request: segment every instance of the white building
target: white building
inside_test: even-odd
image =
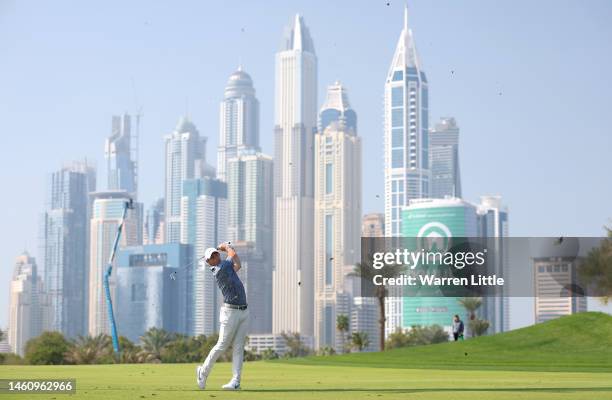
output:
[[[47,199],[47,208],[42,217],[40,228],[42,262],[39,269],[39,274],[42,278],[50,309],[44,320],[43,330],[58,331],[70,339],[86,334],[88,321],[87,296],[89,261],[89,220],[91,216],[91,202],[87,195],[96,188],[96,169],[86,162],[72,162],[51,175],[48,182]]]
[[[17,257],[9,292],[9,318],[8,341],[13,352],[21,356],[24,356],[25,345],[29,339],[37,336],[41,333],[42,325],[42,312],[40,304],[40,297],[42,290],[42,282],[39,277],[37,271],[37,267],[35,259],[29,255],[26,250],[21,255]]]
[[[214,175],[212,168],[206,164],[205,152],[207,137],[201,137],[195,125],[186,117],[182,117],[173,133],[165,137],[165,214],[166,242],[171,243],[180,242],[181,226],[181,210],[182,184],[184,180]]]
[[[88,331],[91,336],[95,336],[101,333],[111,334],[103,282],[104,275],[107,269],[109,257],[112,250],[118,226],[121,221],[125,203],[129,200],[129,195],[126,191],[118,190],[113,191],[95,192],[90,195],[93,200],[93,209],[90,224],[90,253],[89,276],[89,299],[88,304],[89,318]],[[118,247],[142,245],[142,220],[143,208],[141,203],[134,203],[134,208],[129,210],[126,217]],[[115,278],[116,268],[108,281],[111,291],[111,300],[115,300]]]
[[[255,95],[255,91],[251,77],[240,67],[231,75],[225,88],[224,99],[221,103],[220,110],[220,127],[217,166],[217,178],[226,181],[227,163],[229,159],[236,157],[244,151],[259,151],[259,103]]]
[[[408,25],[408,13],[406,8],[404,14],[404,23],[386,79],[384,95],[384,138],[385,192],[385,236],[398,236],[402,233],[401,220],[401,209],[408,205],[410,199],[427,198],[430,194],[430,177],[428,149],[428,83],[425,73],[421,67],[412,32]],[[402,322],[402,303],[401,298],[392,294],[386,300],[386,334],[394,331]]]
[[[584,259],[573,257],[541,257],[533,258],[534,284],[535,297],[534,302],[535,322],[540,323],[563,316],[587,311],[587,297],[583,295],[577,295],[571,292],[572,286],[577,283],[578,268]]]
[[[226,183],[212,177],[203,177],[198,179],[188,179],[183,181],[183,188],[181,202],[181,232],[180,239],[181,243],[193,244],[194,249],[194,259],[201,259],[207,247],[216,247],[219,243],[227,241],[227,187]],[[194,306],[192,319],[189,324],[194,335],[204,334],[209,335],[218,331],[219,327],[218,311],[222,301],[221,293],[218,289],[213,275],[208,268],[197,265],[194,272],[193,287]]]
[[[380,337],[379,322],[380,316],[378,303],[378,299],[371,297],[365,297],[357,296],[353,298],[353,303],[351,308],[350,323],[350,332],[362,332],[368,334],[369,343],[363,351],[380,351]]]
[[[462,197],[459,160],[459,129],[454,118],[450,117],[443,117],[429,132],[429,152],[431,176],[431,198],[444,198],[445,196]]]
[[[249,350],[259,354],[268,349],[274,350],[279,356],[283,356],[289,349],[286,341],[281,334],[257,334],[251,335],[248,335],[248,342],[245,347]],[[311,336],[306,337],[302,336],[301,339],[303,345],[311,350],[314,344],[313,337]]]
[[[272,285],[272,278],[270,264],[270,258],[265,256],[257,247],[255,243],[242,240],[237,241],[232,241],[232,245],[240,257],[242,268],[237,272],[244,285],[246,293],[249,310],[249,334],[261,334],[270,333],[272,325],[272,316],[271,312],[272,308],[272,295],[271,291]]]
[[[360,258],[361,214],[361,140],[356,133],[356,115],[350,107],[345,89],[338,82],[328,88],[327,99],[320,112],[320,120],[325,116],[334,116],[319,124],[326,128],[315,136],[315,222],[314,226],[315,304],[315,348],[330,346],[340,352],[343,341],[337,334],[336,320],[339,315],[346,315],[350,317],[350,294],[344,290],[346,271],[351,271]]]
[[[273,187],[273,166],[272,157],[259,153],[249,154],[244,150],[239,156],[229,159],[227,163],[227,174],[228,215],[227,238],[233,244],[241,242],[248,243],[244,256],[248,256],[248,260],[239,253],[244,265],[246,260],[257,272],[249,273],[249,285],[258,289],[250,293],[258,293],[261,299],[249,293],[249,305],[254,302],[258,304],[256,312],[251,306],[251,327],[250,332],[267,333],[272,332],[272,271],[274,234],[273,229],[274,200]]]
[[[503,292],[499,295],[485,297],[480,311],[484,319],[488,320],[490,323],[489,333],[498,333],[510,330],[510,298],[507,294],[509,293],[512,282],[510,278],[509,261],[509,251],[508,239],[509,233],[508,210],[502,203],[501,196],[480,196],[481,201],[477,208],[480,223],[479,236],[490,238],[487,243],[491,250],[489,254],[494,254],[494,259],[490,256],[489,261],[492,270],[499,276],[505,277],[505,285],[499,289]]]
[[[131,194],[134,199],[137,194],[137,174],[136,151],[137,137],[132,138],[131,116],[126,114],[112,117],[112,130],[111,135],[105,140],[105,157],[107,164],[107,189],[112,190],[124,190]],[[137,125],[138,121],[139,116],[137,116]]]
[[[380,213],[370,213],[363,216],[362,221],[361,235],[364,237],[384,237],[384,229],[385,225],[384,222],[384,215]]]
[[[281,48],[276,55],[275,90],[275,175],[274,179],[276,203],[275,230],[273,289],[273,333],[279,333],[284,331],[299,332],[304,336],[313,336],[314,294],[313,269],[313,225],[314,209],[313,202],[314,188],[313,149],[317,118],[317,61],[311,37],[302,17],[296,15],[293,23],[286,28]]]

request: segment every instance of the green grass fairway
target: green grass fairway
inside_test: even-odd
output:
[[[203,392],[198,390],[195,381],[194,366],[189,364],[62,366],[0,366],[0,378],[77,378],[77,395],[10,395],[0,394],[0,399],[60,399],[65,398],[88,399],[246,399],[385,399],[534,399],[612,399],[612,373],[488,371],[378,368],[338,366],[317,366],[264,362],[254,362],[245,364],[242,392],[233,393],[224,392],[219,389],[231,376],[229,363],[219,363],[208,380],[209,389]]]
[[[612,317],[601,313],[583,313],[508,333],[461,342],[395,350],[379,353],[368,353],[263,362],[245,363],[242,392],[224,392],[219,389],[231,377],[231,363],[218,363],[209,378],[207,391],[200,391],[195,384],[195,364],[159,364],[48,366],[0,366],[0,378],[75,378],[77,382],[77,395],[0,395],[0,399],[60,399],[65,398],[90,399],[283,399],[416,399],[454,400],[459,399],[583,399],[587,400],[612,399]]]
[[[404,368],[424,368],[447,369],[449,365],[462,369],[481,369],[549,371],[612,372],[612,316],[598,312],[585,312],[552,320],[544,323],[500,334],[470,339],[462,342],[452,342],[436,345],[405,348],[376,353],[354,353],[342,356],[312,357],[291,360],[287,362],[305,365],[335,365]]]

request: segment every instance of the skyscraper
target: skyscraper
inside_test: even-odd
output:
[[[182,117],[173,133],[165,137],[165,164],[165,214],[166,242],[171,243],[179,242],[181,233],[181,208],[182,184],[184,180],[212,174],[210,168],[206,163],[205,153],[207,137],[200,137],[199,132],[193,123],[186,117]]]
[[[221,114],[218,159],[218,179],[227,181],[227,204],[228,214],[227,237],[233,244],[242,243],[240,255],[244,268],[243,275],[248,278],[247,289],[249,304],[253,303],[259,309],[251,308],[250,321],[250,331],[254,333],[270,333],[272,328],[272,262],[263,262],[273,259],[273,234],[274,212],[273,165],[272,158],[260,152],[259,139],[259,103],[256,98],[251,77],[240,67],[229,77],[221,107]]]
[[[107,190],[126,190],[131,196],[135,198],[137,194],[137,168],[136,161],[133,156],[135,153],[135,143],[132,143],[132,136],[131,117],[127,113],[121,116],[112,116],[112,131],[111,136],[106,139],[105,146],[105,156],[107,164]]]
[[[272,328],[272,262],[273,257],[274,225],[273,163],[271,157],[251,150],[251,155],[244,149],[239,156],[228,159],[227,164],[228,223],[227,230],[227,239],[235,243],[244,242],[244,252],[239,252],[243,265],[248,265],[250,269],[244,272],[249,280],[247,292],[249,304],[257,302],[259,309],[250,313],[251,327],[250,333],[270,333]],[[255,295],[263,297],[256,299]]]
[[[259,103],[255,95],[255,91],[251,77],[239,67],[229,78],[221,105],[220,114],[220,133],[219,138],[217,176],[220,180],[226,180],[227,163],[229,159],[236,157],[244,150],[250,150],[259,151]]]
[[[461,199],[455,198],[446,198],[444,199],[417,199],[411,200],[410,205],[403,210],[402,217],[403,237],[412,238],[439,238],[442,243],[450,243],[450,239],[457,241],[462,241],[466,238],[478,237],[478,219],[476,206]],[[444,297],[438,289],[431,286],[432,296],[428,296],[425,290],[417,296],[403,298],[402,328],[409,328],[414,325],[421,325],[425,326],[435,324],[445,327],[450,334],[452,317],[456,314],[465,316],[465,310],[459,303],[457,297]],[[451,242],[455,245],[461,242]],[[436,243],[432,239],[429,243]],[[439,248],[446,251],[447,249]]]
[[[352,290],[353,296],[350,325],[351,332],[367,332],[370,342],[365,351],[380,351],[380,309],[376,298],[370,297],[363,297],[361,291],[361,279],[352,276],[353,284]],[[368,248],[373,248],[376,244],[376,238],[384,237],[384,214],[378,213],[371,213],[363,216],[361,226],[362,246],[361,251],[368,251]]]
[[[145,215],[143,244],[161,244],[165,243],[165,211],[164,213],[165,200],[162,197],[150,206]]]
[[[42,271],[43,281],[50,308],[43,330],[59,331],[70,338],[85,334],[87,330],[87,295],[89,263],[89,245],[88,238],[90,205],[87,194],[95,189],[96,180],[95,169],[85,162],[75,162],[53,173],[49,182],[47,211],[43,215],[40,228],[41,240],[41,250],[44,267]]]
[[[314,187],[313,149],[317,118],[317,61],[311,36],[301,16],[296,15],[293,23],[286,28],[280,50],[276,55],[275,88],[275,174],[274,179],[276,202],[273,290],[273,333],[285,331],[299,332],[305,336],[313,336],[314,294],[313,269],[313,203]]]
[[[89,323],[88,328],[89,334],[93,336],[103,333],[110,334],[110,328],[103,285],[103,278],[108,265],[108,260],[113,246],[118,225],[121,221],[125,203],[130,199],[130,195],[127,191],[117,190],[91,193],[93,207],[90,228],[89,296],[88,308],[89,312]],[[119,244],[120,247],[142,245],[142,203],[134,203],[134,208],[128,211]],[[116,269],[115,269],[109,280],[109,284],[111,291],[111,299],[115,300]]]
[[[257,247],[254,242],[240,240],[238,241],[232,241],[232,245],[240,256],[242,266],[238,274],[245,287],[249,309],[249,335],[254,334],[270,334],[272,325],[272,317],[271,313],[272,307],[272,295],[271,291],[272,285],[272,277],[269,256],[265,256]]]
[[[315,340],[315,347],[330,346],[340,351],[345,340],[337,335],[336,320],[339,315],[350,317],[350,304],[352,299],[345,289],[345,275],[360,260],[361,207],[361,141],[356,132],[356,114],[350,107],[346,90],[339,82],[328,87],[327,99],[321,109],[319,126],[324,129],[315,136],[315,213],[314,224]]]
[[[422,69],[415,45],[412,32],[408,25],[408,12],[406,7],[404,14],[404,23],[386,79],[384,95],[384,128],[385,202],[385,236],[399,236],[402,231],[401,209],[409,204],[409,200],[430,197],[430,184],[428,132],[428,83],[425,73]],[[391,293],[386,302],[387,332],[393,332],[397,326],[401,326],[402,304],[401,298]]]
[[[228,240],[237,241],[241,240],[253,242],[256,246],[266,257],[273,257],[272,251],[273,239],[273,162],[271,157],[261,153],[243,153],[242,155],[228,159],[226,172],[228,195]]]
[[[322,134],[329,125],[333,123],[341,123],[343,127],[350,131],[357,132],[357,116],[355,111],[350,106],[347,92],[343,85],[338,80],[332,85],[328,86],[327,91],[325,104],[320,109],[318,123],[318,133]]]
[[[194,267],[191,265],[193,252],[190,245],[173,243],[128,247],[122,248],[116,255],[116,316],[120,334],[135,342],[149,329],[154,327],[175,333],[190,334],[188,327],[192,309],[192,280]]]
[[[39,297],[42,293],[42,282],[39,278],[35,259],[29,255],[28,251],[24,251],[21,255],[17,257],[12,279],[10,284],[9,305],[9,320],[8,341],[11,346],[13,352],[21,356],[24,356],[25,345],[29,339],[37,336],[41,333],[42,323],[42,311]]]
[[[480,222],[480,236],[489,238],[487,242],[489,249],[489,264],[496,275],[504,277],[505,285],[499,289],[500,295],[484,297],[481,309],[482,316],[491,323],[488,333],[500,333],[510,329],[510,298],[507,294],[511,285],[509,265],[509,244],[507,239],[509,235],[508,210],[502,203],[501,196],[481,196],[481,201],[478,207],[478,214]]]
[[[222,242],[227,241],[227,186],[225,182],[211,177],[204,177],[197,179],[188,179],[183,181],[183,188],[181,202],[181,232],[180,239],[181,243],[192,244],[194,249],[194,259],[198,260],[203,257],[207,247],[215,247]],[[207,267],[201,268],[195,264],[193,282],[193,315],[191,329],[194,335],[204,334],[208,335],[218,331],[218,310],[221,303],[221,297],[213,276]]]
[[[444,117],[429,132],[429,144],[431,179],[431,198],[443,198],[446,196],[461,197],[461,185],[459,161],[459,129],[454,118],[450,117]]]
[[[350,332],[360,332],[368,334],[369,343],[364,349],[364,351],[380,351],[380,339],[379,322],[380,316],[379,307],[377,303],[377,299],[372,297],[367,297],[355,296],[353,299],[353,303],[351,308],[350,323]]]

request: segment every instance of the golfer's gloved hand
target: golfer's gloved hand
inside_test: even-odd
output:
[[[217,249],[221,251],[227,252],[229,248],[233,248],[230,244],[230,242],[225,242],[218,245]]]

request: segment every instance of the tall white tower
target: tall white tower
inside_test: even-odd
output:
[[[42,325],[42,310],[40,306],[40,297],[42,294],[42,283],[37,274],[37,267],[35,259],[29,255],[27,251],[17,257],[12,280],[10,284],[9,311],[9,320],[8,341],[14,353],[23,356],[25,351],[25,345],[29,339],[37,336],[41,333]]]
[[[220,128],[217,167],[217,178],[224,181],[227,179],[227,164],[229,160],[238,156],[245,151],[259,151],[259,103],[256,97],[252,79],[240,66],[237,71],[231,74],[226,85],[224,95],[220,110]]]
[[[274,182],[276,200],[275,225],[275,249],[273,283],[273,333],[285,331],[299,332],[305,336],[313,336],[314,291],[313,272],[313,146],[317,117],[317,60],[310,34],[301,16],[296,15],[293,23],[286,28],[280,51],[276,54],[275,89],[275,172]]]
[[[384,98],[384,134],[385,194],[385,236],[401,236],[401,209],[408,205],[410,199],[425,198],[430,196],[430,178],[428,148],[428,85],[425,73],[422,71],[411,30],[408,26],[408,11],[405,7],[404,16],[404,23],[386,79]],[[392,293],[385,304],[387,309],[386,334],[393,332],[396,327],[402,326],[402,300]]]
[[[112,190],[126,190],[133,198],[137,197],[137,163],[132,157],[135,152],[135,145],[132,141],[131,117],[127,113],[120,116],[112,116],[112,132],[105,142],[105,156],[107,164],[107,189]]]
[[[93,204],[92,217],[90,223],[90,253],[88,313],[89,317],[88,330],[89,335],[95,336],[101,333],[110,334],[110,327],[106,302],[103,285],[103,280],[110,254],[112,250],[117,228],[121,220],[125,202],[129,201],[131,194],[122,190],[111,190],[100,192],[94,192],[90,194]],[[119,242],[119,247],[142,245],[142,214],[143,210],[142,203],[135,202],[133,209],[128,210],[124,227]],[[115,295],[116,273],[114,271],[109,280],[112,301],[115,302]]]
[[[315,348],[330,346],[341,352],[344,341],[336,331],[336,320],[339,315],[350,317],[351,294],[345,283],[346,274],[352,272],[360,257],[361,213],[361,141],[356,132],[356,114],[350,107],[345,89],[341,84],[337,83],[328,87],[327,99],[320,113],[320,128],[326,127],[315,136],[315,216],[314,220],[315,292]]]
[[[199,132],[193,123],[186,117],[182,117],[173,133],[165,137],[165,214],[166,242],[171,243],[180,242],[181,230],[181,201],[183,180],[197,178],[206,175],[208,167],[205,161],[206,137],[200,137]]]
[[[503,205],[501,196],[497,195],[480,196],[481,201],[478,207],[478,211],[480,222],[480,235],[489,238],[487,242],[490,253],[494,256],[489,258],[489,262],[495,272],[499,276],[507,277],[503,288],[502,295],[489,297],[485,297],[481,308],[481,312],[490,323],[489,333],[498,333],[504,332],[510,330],[510,298],[508,295],[512,283],[509,277],[509,251],[508,242],[505,238],[509,237],[509,212],[506,206]]]
[[[219,243],[227,241],[227,186],[225,182],[207,176],[197,179],[188,179],[183,181],[183,194],[181,200],[181,243],[193,244],[194,250],[194,260],[200,260],[204,255],[205,249],[209,247],[216,247]],[[222,298],[221,293],[217,288],[213,275],[207,267],[200,267],[200,262],[194,270],[193,275],[193,304],[192,317],[188,324],[193,335],[205,334],[209,335],[218,331],[219,324],[218,313]]]

